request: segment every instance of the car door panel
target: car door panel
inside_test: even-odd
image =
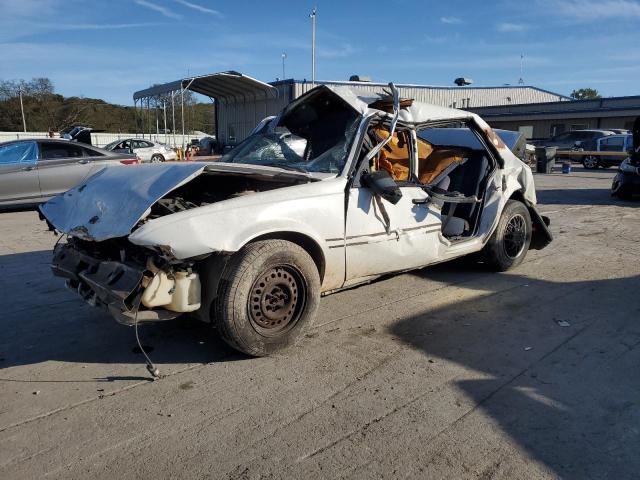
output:
[[[38,203],[41,199],[40,187],[38,180],[37,161],[38,151],[36,142],[20,143],[4,145],[0,152],[0,204],[13,205],[28,203]]]
[[[441,219],[438,211],[428,204],[413,204],[413,200],[423,200],[427,195],[421,188],[414,186],[401,187],[402,197],[398,203],[394,205],[382,199],[376,199],[370,190],[364,187],[352,188],[349,193],[346,229],[346,247],[347,285],[358,282],[367,277],[414,268],[425,265],[436,259],[439,249],[439,234],[441,226]],[[389,220],[387,224],[383,208]]]
[[[41,191],[43,197],[48,198],[66,191],[81,182],[88,175],[92,168],[92,163],[89,157],[86,156],[82,146],[72,143],[65,145],[59,143],[56,145],[49,145],[43,142],[41,146],[41,158],[38,163],[38,173]]]

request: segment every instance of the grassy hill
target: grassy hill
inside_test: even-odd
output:
[[[22,131],[23,127],[19,96],[20,89],[23,93],[23,102],[28,131],[59,131],[73,124],[84,124],[99,130],[111,132],[132,132],[144,130],[149,132],[148,119],[146,112],[144,118],[132,107],[111,104],[99,99],[76,97],[67,97],[54,93],[52,83],[47,79],[33,79],[29,82],[21,81],[0,81],[0,131]],[[185,106],[185,131],[199,130],[211,134],[215,133],[214,122],[214,105],[210,103],[199,103],[190,95]],[[156,132],[156,113],[158,117],[159,127],[163,129],[163,113],[161,108],[151,110],[151,131]],[[167,128],[171,129],[171,113],[167,110]],[[179,115],[176,115],[176,131],[181,131]]]

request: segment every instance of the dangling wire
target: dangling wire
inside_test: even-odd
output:
[[[138,314],[142,299],[142,292],[139,296],[135,310],[134,319],[134,328],[137,344],[139,348],[144,356],[146,360],[146,367],[149,372],[154,378],[161,378],[160,371],[154,364],[149,357],[143,347],[140,340],[138,332]],[[153,278],[157,275],[157,271]]]

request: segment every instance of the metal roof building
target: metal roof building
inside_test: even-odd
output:
[[[571,100],[568,97],[531,86],[472,87],[415,85],[409,84],[396,84],[402,97],[414,99],[418,101],[449,107],[465,109],[477,107],[545,102],[554,102]],[[251,100],[241,99],[218,101],[216,108],[216,120],[218,139],[225,144],[234,144],[244,139],[261,119],[256,117],[255,112],[273,115],[293,100],[313,88],[312,82],[289,79],[270,83],[277,91],[277,98],[269,102],[266,109],[262,108],[265,102],[261,99]],[[357,94],[368,96],[380,93],[389,86],[382,83],[343,81],[316,81],[317,84],[348,86]]]
[[[134,101],[142,105],[150,99],[170,94],[172,103],[175,95],[188,89],[207,96],[216,101],[216,137],[223,145],[233,145],[246,138],[259,121],[267,116],[276,114],[289,103],[315,86],[310,81],[289,79],[268,83],[262,82],[234,71],[230,71],[183,79],[139,91],[134,94]],[[562,95],[534,87],[528,86],[477,87],[471,86],[438,86],[403,84],[396,84],[402,97],[414,99],[418,101],[455,108],[468,109],[479,107],[546,102],[563,102],[570,99]],[[358,95],[371,96],[382,92],[388,84],[356,81],[316,81],[315,84],[348,86]]]
[[[494,127],[510,130],[520,130],[529,138],[543,138],[556,135],[565,131],[581,129],[593,129],[622,128],[631,129],[635,118],[640,117],[640,96],[625,96],[583,100],[574,100],[570,102],[551,102],[479,107],[469,109],[479,115]]]

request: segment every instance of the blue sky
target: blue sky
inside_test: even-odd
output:
[[[456,76],[472,77],[476,85],[517,84],[520,74],[520,55],[524,53],[524,79],[527,84],[567,94],[574,88],[595,87],[605,96],[640,94],[640,0],[614,0],[442,1],[391,0],[343,1],[149,0],[0,0],[0,79],[11,79],[44,76],[51,78],[59,94],[100,98],[122,104],[132,104],[133,91],[192,74],[202,74],[234,69],[268,82],[282,76],[281,54],[286,51],[286,77],[310,78],[310,24],[308,15],[314,4],[318,6],[317,78],[327,80],[347,79],[353,73],[371,76],[373,81],[449,85]]]

